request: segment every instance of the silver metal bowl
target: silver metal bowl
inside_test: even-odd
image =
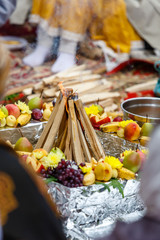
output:
[[[121,108],[123,112],[125,120],[130,119],[134,120],[139,123],[140,126],[142,126],[144,122],[150,122],[154,124],[160,124],[160,98],[148,97],[137,97],[139,98],[134,98],[126,100],[121,104]]]

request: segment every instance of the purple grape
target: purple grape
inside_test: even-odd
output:
[[[59,181],[62,181],[63,177],[60,175],[58,178]]]
[[[66,165],[66,163],[65,159],[61,159],[61,163],[62,165]]]
[[[53,108],[55,106],[56,102],[56,98],[54,98],[52,102]]]
[[[52,175],[52,170],[49,170],[48,173],[50,175]]]
[[[51,176],[53,176],[59,180],[57,181],[65,186],[70,187],[72,188],[75,187],[83,186],[82,182],[83,180],[83,175],[82,171],[76,163],[72,161],[67,160],[67,162],[65,159],[61,159],[61,160],[56,168],[54,168],[48,167],[47,171],[45,171],[45,170],[41,172],[43,175],[43,177],[48,178]]]
[[[83,167],[87,164],[84,163],[81,163],[80,166]]]
[[[43,116],[43,115],[40,109],[33,109],[32,112],[32,118],[35,120],[40,120]]]

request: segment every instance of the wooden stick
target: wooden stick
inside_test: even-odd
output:
[[[149,81],[145,83],[139,84],[137,84],[131,87],[126,88],[125,91],[128,92],[134,92],[148,90],[149,89],[150,90],[154,89],[155,86],[157,82],[157,78],[156,80]]]
[[[60,95],[62,94],[59,94],[59,97],[57,99],[56,104],[48,121],[48,122],[43,131],[40,138],[39,139],[35,147],[35,149],[43,148],[44,143],[48,134],[50,130],[56,115],[60,104]]]
[[[34,94],[27,96],[27,101],[28,101],[35,97],[40,97],[41,93],[37,93],[39,94]]]
[[[64,132],[67,125],[68,125],[67,114],[65,110],[62,120],[63,118],[63,120],[60,125],[58,134],[57,141],[56,145],[59,146]]]
[[[28,88],[32,88],[34,85],[34,83],[30,83],[28,84],[27,84],[23,86],[18,87],[8,90],[5,92],[5,96],[11,95],[14,94],[21,92],[25,89]]]
[[[76,107],[80,116],[80,119],[85,131],[90,143],[92,150],[95,155],[95,156],[97,159],[98,160],[105,157],[105,153],[103,148],[95,132],[87,115],[84,108],[81,100],[78,100],[75,102],[76,106]]]
[[[120,93],[116,92],[103,92],[99,93],[95,93],[87,94],[82,96],[81,99],[84,104],[88,103],[95,102],[98,100],[104,100],[108,98],[120,97]]]
[[[27,88],[23,90],[23,93],[27,96],[32,94],[33,88]]]
[[[67,121],[68,123],[68,120],[66,120],[66,125],[63,133],[59,147],[62,151],[64,151],[66,139],[67,133],[68,125]]]
[[[56,88],[52,88],[50,89],[44,90],[43,95],[45,97],[54,97],[56,92]]]
[[[42,81],[34,85],[33,90],[34,88],[34,91],[40,90],[41,91],[43,89],[44,85]]]
[[[52,124],[49,132],[44,144],[43,148],[48,152],[52,149],[54,141],[55,141],[55,138],[60,126],[65,110],[66,99],[65,101],[64,98],[63,98],[59,106],[58,110],[54,119],[54,120],[53,124]]]
[[[84,158],[80,142],[79,134],[78,132],[77,119],[75,111],[74,102],[73,100],[70,100],[68,101],[69,105],[69,111],[71,119],[71,123],[72,133],[71,137],[73,152],[74,159],[77,164],[79,164],[83,162],[84,162]]]
[[[72,135],[71,130],[72,132],[71,125],[71,120],[70,115],[69,113],[68,122],[68,129],[66,141],[65,146],[65,155],[66,155],[68,160],[72,160],[72,152],[70,151],[72,151],[70,147],[71,141],[71,133]]]
[[[79,133],[81,143],[84,154],[87,160],[87,162],[90,162],[91,160],[91,156],[90,152],[88,148],[88,146],[83,133],[82,129],[78,120],[77,121],[77,122]]]

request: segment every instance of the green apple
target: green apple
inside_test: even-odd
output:
[[[6,115],[7,118],[8,115],[8,111],[6,107],[4,106],[1,107],[2,112]]]
[[[154,127],[152,127],[154,126],[150,123],[147,122],[143,124],[141,130],[141,136],[150,136],[152,132]]]
[[[28,107],[29,105],[30,110],[37,109],[42,109],[43,103],[42,99],[39,97],[34,97],[36,98],[32,98],[28,103]]]
[[[123,161],[123,166],[128,169],[135,173],[140,169],[141,165],[141,160],[140,155],[136,152],[132,152],[127,155],[125,157]]]
[[[26,137],[23,137],[19,138],[19,139],[16,143],[14,149],[15,151],[28,152],[32,152],[33,150],[33,146],[32,145]]]

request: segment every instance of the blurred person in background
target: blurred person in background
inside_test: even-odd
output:
[[[15,9],[17,0],[0,0],[0,27],[4,25],[9,18],[12,13],[14,10]]]
[[[0,140],[0,210],[0,240],[36,240],[34,239],[43,240],[65,240],[61,223],[60,217],[55,205],[51,199],[47,192],[47,188],[43,181],[26,165],[24,161],[20,160],[12,148]],[[4,90],[4,86],[7,78],[10,67],[10,63],[9,54],[7,50],[5,50],[4,46],[0,44],[0,94],[2,95]],[[0,122],[3,118],[3,113],[4,112],[0,111]]]
[[[159,25],[160,19],[160,1],[158,0],[125,0],[126,5],[127,9],[127,15],[129,20],[139,34],[147,43],[151,45],[151,47],[160,51],[160,40],[159,42],[160,34],[160,29]]]
[[[155,129],[155,130],[152,136],[152,140],[150,141],[149,148],[149,155],[147,160],[141,173],[141,178],[140,195],[147,209],[145,216],[136,222],[128,223],[118,222],[114,230],[110,236],[105,237],[100,240],[129,240],[127,239],[134,240],[160,240],[160,149],[159,145],[160,141],[160,126]]]
[[[33,67],[43,64],[50,51],[51,47],[53,44],[53,38],[60,36],[60,42],[58,58],[51,68],[52,72],[59,72],[72,67],[75,63],[77,44],[85,39],[88,29],[93,40],[103,40],[110,47],[117,51],[127,53],[130,51],[132,40],[139,41],[141,40],[129,22],[126,15],[126,9],[124,0],[83,0],[33,0],[32,11],[30,21],[31,22],[39,25],[37,35],[37,46],[35,51],[23,59],[24,63]]]

